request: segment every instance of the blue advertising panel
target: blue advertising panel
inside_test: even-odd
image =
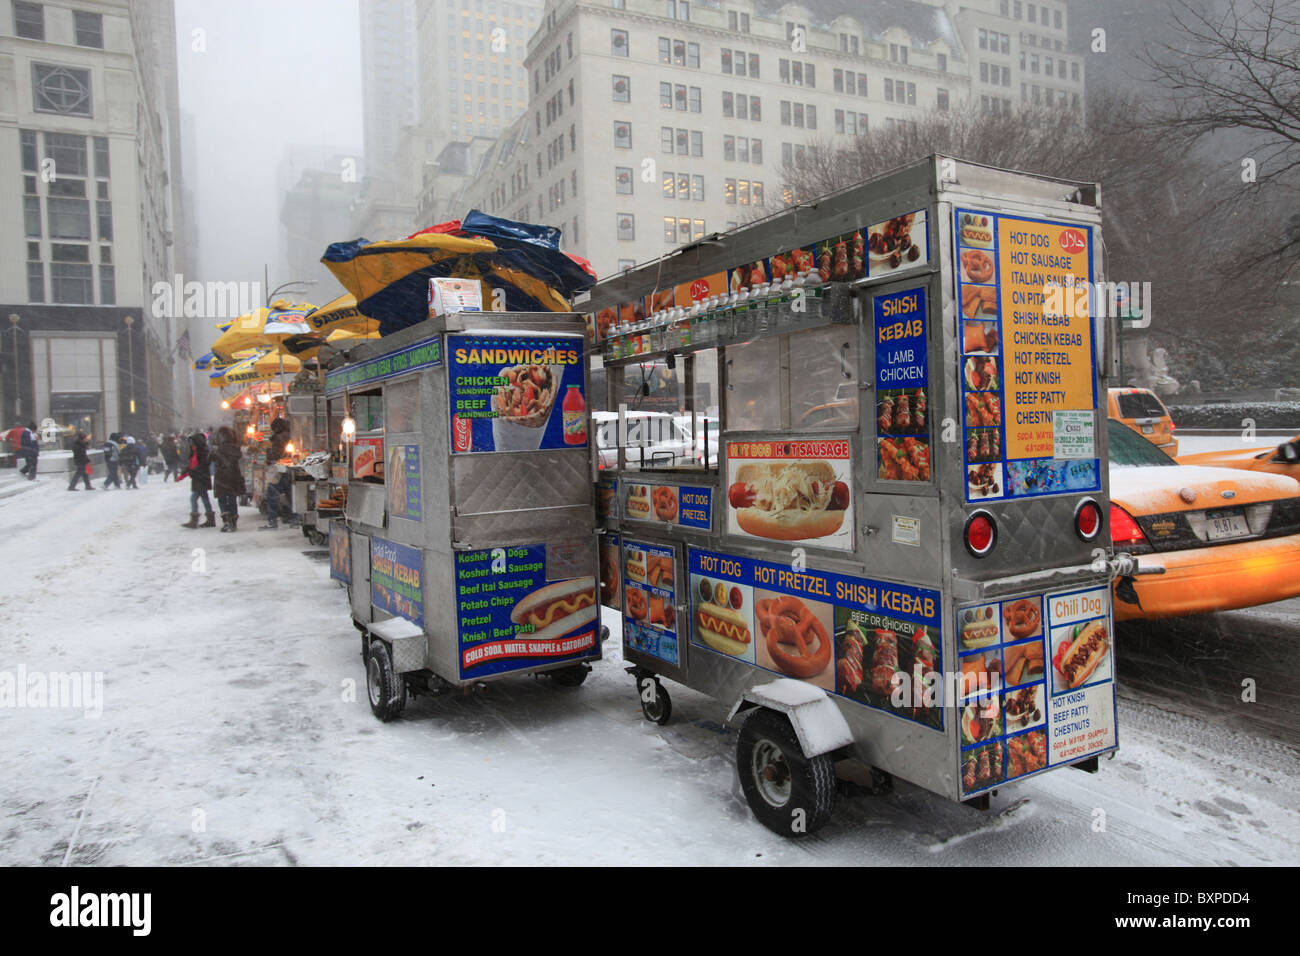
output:
[[[422,517],[422,507],[420,457],[420,446],[416,444],[399,444],[390,446],[386,474],[389,516],[419,521]]]
[[[515,451],[585,447],[588,441],[585,393],[584,338],[580,335],[533,335],[526,333],[449,334],[448,352],[452,453]]]
[[[931,434],[928,401],[927,306],[925,288],[919,287],[876,296],[873,300],[874,332],[876,348],[877,454],[878,478],[883,481],[929,482],[931,478],[930,456]]]
[[[351,584],[351,545],[349,532],[345,524],[333,519],[330,523],[329,544],[331,563],[330,578]]]
[[[457,552],[455,556],[460,676],[464,679],[588,657],[599,646],[596,583],[593,575],[547,582],[546,544]]]
[[[940,622],[941,594],[936,590],[777,564],[739,556],[690,548],[688,566],[692,610],[691,642],[698,646],[822,688],[829,692],[937,730],[943,729],[942,646]]]
[[[373,606],[422,626],[424,622],[424,600],[422,566],[422,552],[418,549],[376,537],[371,537],[371,600]]]
[[[675,553],[674,548],[624,539],[622,543],[624,559],[624,603],[623,638],[625,647],[647,654],[674,666],[679,664],[678,632],[675,614]]]

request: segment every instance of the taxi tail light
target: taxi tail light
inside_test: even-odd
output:
[[[1141,529],[1131,515],[1113,502],[1110,507],[1110,522],[1112,541],[1115,549],[1134,553],[1148,552],[1153,550]]]
[[[976,513],[969,518],[965,526],[964,537],[966,548],[973,556],[982,558],[988,555],[996,545],[997,535],[997,527],[991,514],[982,511]]]

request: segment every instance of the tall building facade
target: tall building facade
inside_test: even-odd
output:
[[[602,0],[551,0],[529,44],[525,64],[531,106],[499,136],[450,204],[561,227],[566,248],[590,259],[601,276],[668,251],[672,247],[777,211],[792,199],[781,170],[804,163],[813,152],[873,131],[896,129],[933,111],[1010,111],[1023,103],[1082,109],[1082,57],[1066,51],[1067,5],[978,0],[966,3],[901,1],[866,5],[848,0],[783,5],[762,0]],[[425,193],[448,192],[426,181]]]
[[[178,362],[184,363],[181,319],[155,306],[154,283],[169,282],[185,261],[179,175],[180,129],[175,52],[175,23],[171,0],[88,0],[75,4],[9,1],[0,4],[0,188],[14,200],[4,207],[23,211],[0,226],[0,309],[2,332],[0,400],[4,422],[51,419],[104,435],[116,431],[139,434],[183,423],[185,414],[177,405]]]

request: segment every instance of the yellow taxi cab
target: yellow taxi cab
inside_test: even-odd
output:
[[[1138,433],[1172,457],[1178,455],[1178,443],[1173,434],[1175,426],[1167,409],[1158,397],[1149,389],[1134,387],[1119,387],[1108,389],[1108,417],[1118,421]]]
[[[1176,459],[1180,464],[1230,468],[1265,472],[1284,475],[1300,480],[1300,436],[1289,441],[1273,446],[1231,449],[1180,456]]]
[[[1165,573],[1123,578],[1116,582],[1114,610],[1116,620],[1159,618],[1250,607],[1300,595],[1300,482],[1285,476],[1178,463],[1123,424],[1109,420],[1110,531],[1115,550],[1134,554],[1142,568],[1161,567]]]

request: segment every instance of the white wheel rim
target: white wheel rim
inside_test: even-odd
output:
[[[372,655],[367,665],[367,678],[368,692],[371,704],[376,707],[380,706],[382,699],[382,675],[377,658]]]
[[[792,793],[792,782],[790,769],[784,753],[778,745],[766,739],[760,739],[754,746],[751,759],[752,776],[758,790],[765,802],[774,807],[784,807],[790,800]]]

